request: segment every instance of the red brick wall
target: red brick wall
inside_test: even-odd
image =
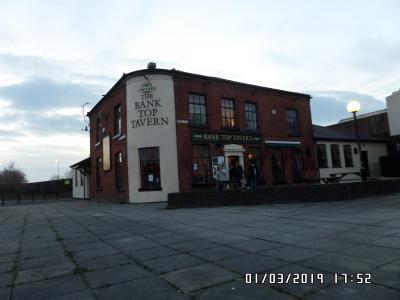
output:
[[[187,77],[175,75],[175,96],[176,120],[189,120],[189,113],[188,96],[190,92],[199,93],[206,95],[208,119],[208,129],[191,128],[189,124],[177,124],[177,135],[178,165],[180,191],[191,191],[192,152],[191,130],[202,131],[221,131],[222,125],[220,103],[220,98],[231,98],[235,100],[236,115],[238,119],[238,124],[241,132],[246,132],[245,113],[245,101],[257,103],[259,126],[262,140],[301,141],[301,148],[304,158],[303,165],[304,177],[313,177],[317,174],[310,107],[310,100],[305,96],[268,90],[263,88],[251,87],[233,83]],[[288,127],[286,113],[287,108],[298,109],[302,136],[298,137],[288,137]],[[263,144],[259,145],[261,151],[264,177],[267,184],[272,184],[271,149]],[[292,183],[292,149],[283,149],[285,172],[286,183]],[[210,144],[210,156],[223,155],[223,145],[218,147],[214,144]],[[276,109],[276,115],[272,115],[271,110]],[[255,145],[243,145],[246,147]]]
[[[126,136],[127,130],[126,92],[125,83],[122,82],[112,90],[100,104],[91,111],[89,115],[90,121],[90,149],[91,165],[90,188],[90,198],[95,200],[124,201],[128,201],[128,181],[127,158],[127,149]],[[103,156],[102,139],[100,139],[100,143],[96,144],[96,119],[101,116],[101,123],[105,131],[101,136],[111,135],[111,170],[107,171],[102,171],[102,189],[96,188],[96,158]],[[124,163],[123,167],[124,181],[124,191],[118,191],[116,187],[115,156],[117,152],[122,152]],[[119,138],[114,138],[114,107],[121,104],[122,124],[122,132]],[[126,138],[120,138],[124,136]]]

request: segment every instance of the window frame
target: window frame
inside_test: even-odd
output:
[[[331,160],[332,164],[332,168],[342,168],[342,165],[340,153],[340,145],[338,144],[330,144]],[[334,148],[337,148],[337,152],[337,157],[334,157],[334,154],[336,151],[333,151]],[[337,158],[337,161],[334,160],[334,158]]]
[[[190,92],[188,95],[189,115],[189,125],[193,127],[208,127],[208,119],[207,100],[206,95],[200,93]],[[202,104],[191,102],[191,96],[198,97],[202,97],[204,100],[204,104]],[[206,122],[202,122],[196,123],[198,122],[193,122],[192,117],[192,115],[199,116],[203,117],[204,115],[205,121]],[[203,115],[200,111],[200,114],[196,113],[196,107],[203,107],[204,105],[204,113]],[[192,105],[193,105],[195,112],[192,113],[191,110]]]
[[[102,118],[98,117],[97,116],[95,125],[96,127],[96,143],[100,143],[101,142],[102,134],[101,129],[102,127],[101,123],[101,119]]]
[[[117,136],[122,134],[122,109],[121,104],[119,104],[114,107],[114,136]]]
[[[255,132],[259,131],[259,127],[258,108],[258,104],[255,102],[247,101],[244,103],[245,107],[245,112],[246,130],[248,131]],[[250,105],[254,106],[255,110],[256,111],[251,111],[247,110],[247,106]],[[255,122],[254,120],[249,120],[248,118],[248,114],[254,114],[255,118]],[[249,128],[249,122],[255,124],[255,128]]]
[[[114,158],[115,170],[116,190],[119,191],[123,191],[124,189],[124,178],[123,173],[124,157],[122,151],[118,151],[120,152],[115,153]]]
[[[328,160],[327,145],[325,144],[316,144],[316,149],[317,165],[319,169],[329,168]],[[319,151],[318,151],[319,146],[323,146],[324,150],[324,158],[322,161],[321,158],[319,155]],[[323,161],[324,163],[323,165],[319,162]]]
[[[205,185],[209,184],[213,182],[212,167],[212,159],[210,151],[210,148],[208,144],[192,144],[192,173],[191,180],[192,186],[201,185]],[[208,165],[206,169],[206,176],[204,177],[208,177],[208,180],[200,181],[194,181],[195,176],[194,173],[193,166],[195,162],[199,165],[198,161],[202,161],[200,160],[206,161],[205,165],[209,164]],[[207,150],[208,156],[204,156],[200,155],[201,156],[195,156],[195,147],[202,147],[207,148]]]
[[[299,110],[296,108],[292,108],[288,107],[290,108],[286,108],[286,119],[288,126],[288,136],[300,136],[302,135],[301,130],[300,117]],[[290,124],[295,124],[289,120],[293,120],[293,118],[289,118],[289,112],[295,112],[296,114],[296,120],[297,120],[296,124],[296,128],[293,130],[294,127]]]
[[[102,178],[103,174],[102,167],[102,159],[101,157],[97,157],[95,160],[96,176],[96,190],[101,190],[102,188]]]
[[[142,191],[157,191],[162,190],[161,181],[161,177],[160,156],[160,148],[158,147],[141,147],[143,148],[138,148],[139,159],[140,169],[140,179],[141,187],[137,190]],[[158,174],[158,183],[156,184],[148,184],[144,179],[146,174],[147,175],[151,175],[147,172],[145,173],[143,164],[150,161],[151,162],[157,162],[159,166],[156,166],[156,169],[158,169],[158,173],[154,173],[154,174]],[[147,159],[148,154],[146,151],[146,159],[142,159],[142,155],[146,150],[148,151],[149,149],[156,150],[157,155],[159,159]]]
[[[350,144],[345,144],[343,145],[344,163],[346,168],[353,167],[354,167],[353,153],[352,145]],[[347,154],[349,154],[349,158],[346,154],[346,148],[347,150]]]
[[[229,98],[222,98],[220,99],[221,117],[222,125],[222,129],[227,130],[239,130],[238,121],[238,116],[236,112],[236,108],[235,99]],[[225,120],[233,120],[234,122],[234,126],[231,125],[225,126]],[[227,100],[228,101],[231,102],[233,107],[230,107],[224,106],[224,102],[225,104]],[[229,117],[227,113],[226,115],[226,110],[232,111],[233,113],[233,117]]]

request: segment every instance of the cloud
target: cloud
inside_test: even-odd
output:
[[[360,114],[371,112],[386,108],[385,102],[369,95],[347,91],[312,91],[308,93],[313,97],[311,100],[311,108],[313,124],[322,125],[328,125],[336,123],[341,119],[349,117],[350,115],[347,111],[347,103],[353,100],[360,102],[361,107]]]
[[[99,91],[99,87],[85,84],[63,83],[56,82],[45,78],[31,78],[33,79],[21,83],[0,87],[0,98],[8,101],[12,108],[27,110],[41,110],[49,108],[55,108],[67,106],[78,106],[88,101],[93,102],[100,98]]]

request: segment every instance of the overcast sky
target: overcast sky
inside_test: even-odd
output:
[[[299,92],[310,93],[313,97],[312,103],[313,123],[322,125],[331,124],[348,116],[345,106],[349,100],[358,99],[363,107],[361,113],[385,108],[385,98],[400,87],[400,0],[356,1],[300,1],[296,0],[242,1],[98,1],[84,1],[0,0],[0,167],[12,161],[25,170],[30,181],[46,180],[57,173],[56,159],[60,161],[60,174],[63,175],[70,165],[90,155],[88,133],[80,131],[84,126],[80,105],[88,101],[93,106],[124,73],[145,68],[148,61],[155,61],[160,68],[176,69]]]

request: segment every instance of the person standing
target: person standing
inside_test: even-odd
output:
[[[235,165],[236,169],[236,182],[237,186],[239,189],[242,188],[242,182],[244,171],[242,166],[241,166],[237,161]]]
[[[257,180],[258,176],[258,171],[256,166],[254,162],[251,162],[249,167],[248,170],[248,179],[250,187],[253,191],[256,189]]]
[[[230,189],[234,189],[236,184],[236,180],[237,174],[236,176],[237,171],[236,169],[236,165],[231,165],[229,171],[230,188]]]
[[[227,182],[227,176],[224,165],[219,165],[217,168],[216,174],[217,186],[217,190],[219,191],[223,191],[225,190],[225,186]]]

